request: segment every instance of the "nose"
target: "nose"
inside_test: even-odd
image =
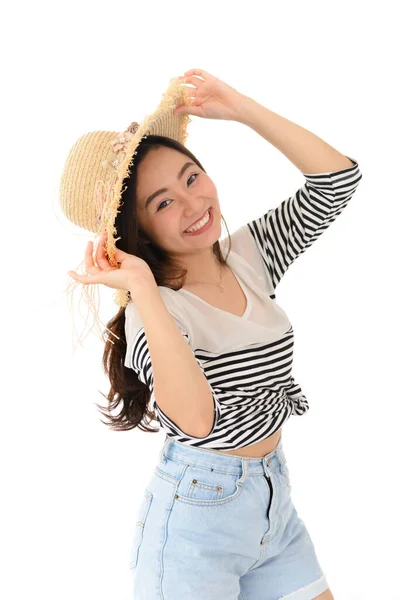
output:
[[[199,219],[205,212],[207,210],[208,204],[203,198],[193,198],[190,196],[185,195],[182,199],[183,206],[182,210],[186,219],[193,218],[194,221],[195,218]]]

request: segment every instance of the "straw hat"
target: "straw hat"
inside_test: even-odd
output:
[[[107,234],[106,250],[111,267],[120,267],[113,257],[117,249],[114,243],[120,238],[116,236],[115,219],[120,207],[123,182],[130,174],[137,147],[143,138],[149,135],[157,135],[169,137],[184,145],[187,137],[187,125],[192,119],[185,113],[175,116],[174,111],[178,106],[192,104],[191,94],[194,90],[183,85],[186,81],[177,77],[172,79],[158,107],[154,113],[146,117],[140,125],[134,121],[124,132],[106,131],[94,131],[82,135],[71,148],[65,163],[60,181],[59,199],[63,213],[72,223],[95,234],[94,239],[94,248],[98,243],[99,238],[106,230]],[[92,293],[101,284],[82,284],[74,281],[74,287],[81,285],[86,300],[93,312],[96,320],[100,322]],[[124,307],[128,304],[131,292],[124,290],[116,290],[113,301],[118,305]],[[79,264],[85,267],[85,259]]]

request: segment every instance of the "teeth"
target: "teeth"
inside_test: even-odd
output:
[[[196,231],[200,229],[207,223],[210,218],[209,210],[208,212],[207,210],[206,216],[194,227],[187,230],[185,231],[188,232],[192,232]]]

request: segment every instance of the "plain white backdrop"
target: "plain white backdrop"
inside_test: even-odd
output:
[[[9,5],[2,18],[2,215],[2,301],[1,536],[1,597],[8,600],[37,597],[46,600],[131,600],[128,560],[136,512],[164,441],[164,433],[147,434],[137,430],[116,434],[102,424],[95,403],[103,404],[109,383],[102,371],[102,343],[93,333],[72,353],[73,319],[78,333],[84,325],[77,309],[73,318],[63,291],[71,281],[66,272],[79,265],[92,234],[74,227],[59,210],[59,177],[70,148],[83,133],[96,130],[122,131],[155,110],[171,78],[193,68],[202,68],[279,114],[308,129],[359,163],[363,178],[351,202],[325,233],[290,267],[276,291],[277,303],[287,312],[295,332],[293,373],[309,400],[310,411],[302,417],[292,416],[283,429],[283,446],[288,460],[295,507],[307,525],[335,600],[401,600],[409,597],[408,586],[408,372],[408,151],[407,36],[402,3],[332,2],[90,2],[40,2]],[[215,183],[230,233],[291,195],[305,182],[301,173],[287,158],[250,128],[239,123],[192,117],[186,146],[195,153]],[[101,289],[101,319],[107,322],[116,312],[111,288]]]

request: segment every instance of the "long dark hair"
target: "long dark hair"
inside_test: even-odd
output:
[[[182,144],[168,137],[150,135],[143,139],[137,148],[129,177],[124,180],[121,207],[114,222],[119,238],[116,243],[118,249],[141,258],[149,265],[158,286],[165,286],[177,290],[183,287],[187,270],[171,258],[168,253],[154,243],[139,225],[136,213],[136,195],[138,166],[146,155],[152,150],[161,146],[172,148],[186,155],[205,172],[205,170],[197,158]],[[141,382],[134,370],[124,365],[126,350],[125,325],[125,308],[121,306],[117,313],[107,324],[107,328],[119,338],[111,337],[105,343],[102,362],[104,371],[110,382],[110,389],[107,395],[100,392],[108,401],[107,409],[97,404],[98,409],[108,420],[108,423],[101,421],[112,430],[123,431],[137,427],[143,431],[157,433],[161,428],[150,428],[151,421],[156,419],[154,411],[150,410],[149,405],[151,394],[148,386]],[[218,240],[213,245],[213,252],[220,264],[224,265],[231,249],[231,238],[225,221],[222,217],[228,233],[229,245],[227,254],[224,258]],[[120,410],[116,415],[112,414],[119,406]]]

